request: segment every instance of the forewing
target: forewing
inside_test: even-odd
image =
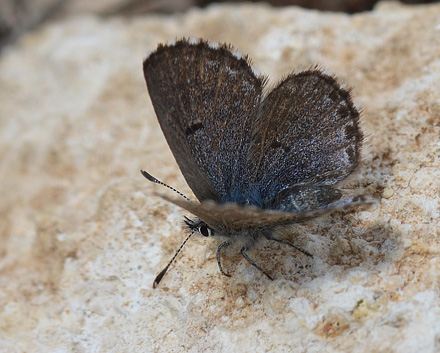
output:
[[[144,73],[149,93],[163,133],[188,184],[200,201],[209,199],[219,201],[227,199],[234,185],[241,182],[249,143],[249,131],[251,123],[256,117],[261,97],[264,80],[255,76],[251,69],[247,58],[233,55],[226,46],[211,46],[204,41],[190,42],[181,40],[172,45],[162,45],[144,61]]]
[[[311,70],[289,76],[264,98],[257,118],[254,122],[252,132],[252,142],[248,157],[248,165],[253,167],[250,184],[254,185],[258,183],[262,197],[267,201],[275,197],[277,192],[293,185],[309,183],[331,185],[347,177],[358,165],[362,136],[359,126],[359,114],[352,102],[349,92],[341,88],[334,78],[323,74],[318,70]]]
[[[212,228],[216,230],[226,230],[225,234],[232,230],[238,231],[243,229],[256,228],[264,228],[302,222],[336,210],[346,210],[361,205],[377,203],[373,197],[366,195],[359,195],[339,200],[331,203],[320,209],[302,212],[291,213],[271,210],[265,210],[251,206],[243,206],[233,203],[218,204],[211,201],[206,201],[199,204],[182,198],[171,198],[165,195],[157,194],[166,200],[173,203],[178,206],[185,209],[201,219]]]

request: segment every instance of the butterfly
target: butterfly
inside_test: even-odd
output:
[[[373,203],[373,198],[365,194],[344,198],[335,185],[353,172],[359,163],[363,135],[359,125],[359,113],[353,103],[349,92],[341,87],[334,78],[325,74],[316,68],[302,72],[289,74],[270,90],[266,88],[267,78],[254,72],[249,57],[238,54],[231,46],[223,44],[211,44],[204,40],[182,39],[169,44],[161,44],[144,60],[143,69],[149,94],[162,131],[186,181],[199,201],[196,203],[143,170],[142,174],[150,181],[167,186],[183,196],[179,198],[161,195],[166,200],[190,212],[198,218],[185,220],[190,233],[172,259],[154,281],[153,287],[157,286],[181,249],[194,232],[210,238],[218,236],[227,239],[218,246],[217,261],[221,274],[229,276],[222,266],[221,253],[237,241],[242,242],[241,255],[252,265],[272,280],[271,275],[247,254],[261,238],[285,244],[311,255],[287,240],[275,238],[276,227],[302,222],[335,210],[345,210],[359,205]]]

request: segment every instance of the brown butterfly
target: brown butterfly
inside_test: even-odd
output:
[[[221,273],[227,275],[221,264],[221,252],[239,239],[244,245],[240,252],[247,261],[271,279],[268,273],[249,257],[248,252],[261,237],[291,246],[310,256],[310,254],[286,240],[278,239],[273,236],[276,227],[305,221],[337,209],[345,209],[374,202],[374,198],[365,194],[341,199],[342,193],[333,186],[352,173],[358,165],[363,136],[359,126],[359,114],[352,102],[349,92],[340,87],[336,80],[316,69],[288,75],[270,91],[265,91],[266,78],[253,73],[249,59],[239,55],[228,45],[213,45],[201,40],[183,40],[167,45],[161,45],[143,62],[144,73],[149,93],[161,128],[185,179],[200,203],[193,202],[180,193],[182,198],[161,197],[187,210],[199,218],[185,221],[191,232],[173,258],[155,280],[152,287],[156,287],[183,246],[194,232],[207,236],[221,236],[227,239],[217,249],[217,260]],[[170,187],[143,171],[143,175],[149,180]]]

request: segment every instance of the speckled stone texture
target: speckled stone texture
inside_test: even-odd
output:
[[[155,16],[132,19],[83,17],[48,25],[26,36],[1,54],[0,68],[0,352],[409,352],[439,352],[440,344],[440,5],[415,7],[383,2],[372,12],[352,16],[290,8],[275,9],[262,5],[235,5],[216,6],[167,17]],[[138,171],[142,168],[191,196],[162,135],[148,96],[142,73],[142,59],[160,43],[183,35],[230,43],[250,56],[260,71],[269,75],[272,84],[291,70],[300,70],[318,64],[353,88],[354,102],[363,109],[362,125],[366,136],[361,167],[342,187],[349,193],[360,191],[380,197],[379,205],[346,213],[334,213],[311,222],[282,230],[282,235],[315,254],[313,260],[280,244],[263,243],[251,253],[277,279],[271,282],[232,251],[225,255],[225,268],[234,275],[230,279],[219,274],[215,257],[218,241],[194,236],[157,289],[152,290],[152,281],[183,241],[182,216],[187,214],[151,194],[164,189],[145,180]]]

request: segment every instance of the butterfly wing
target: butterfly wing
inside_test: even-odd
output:
[[[359,125],[359,114],[353,104],[348,91],[341,88],[334,78],[323,74],[318,70],[312,70],[290,75],[278,84],[262,101],[260,111],[252,127],[252,135],[247,164],[253,166],[250,184],[259,184],[262,197],[269,203],[281,190],[297,185],[304,185],[305,189],[312,185],[332,185],[348,176],[358,165],[362,135]]]
[[[213,229],[219,231],[224,231],[224,235],[229,235],[231,230],[239,231],[246,228],[271,228],[275,226],[303,222],[329,212],[336,210],[346,210],[361,205],[373,204],[377,202],[373,197],[366,195],[358,195],[333,202],[325,206],[325,208],[307,211],[291,213],[272,210],[265,210],[252,206],[241,206],[235,203],[229,203],[219,204],[208,200],[199,204],[182,198],[172,198],[158,193],[157,195],[178,206],[185,209],[201,219],[209,226]]]
[[[191,43],[186,40],[181,40],[172,45],[161,45],[144,62],[144,74],[150,96],[162,130],[173,154],[188,184],[199,200],[208,200],[223,201],[230,193],[231,187],[242,180],[249,142],[249,129],[257,114],[264,84],[264,79],[255,75],[252,71],[247,58],[235,56],[226,46],[214,47],[203,41]]]

